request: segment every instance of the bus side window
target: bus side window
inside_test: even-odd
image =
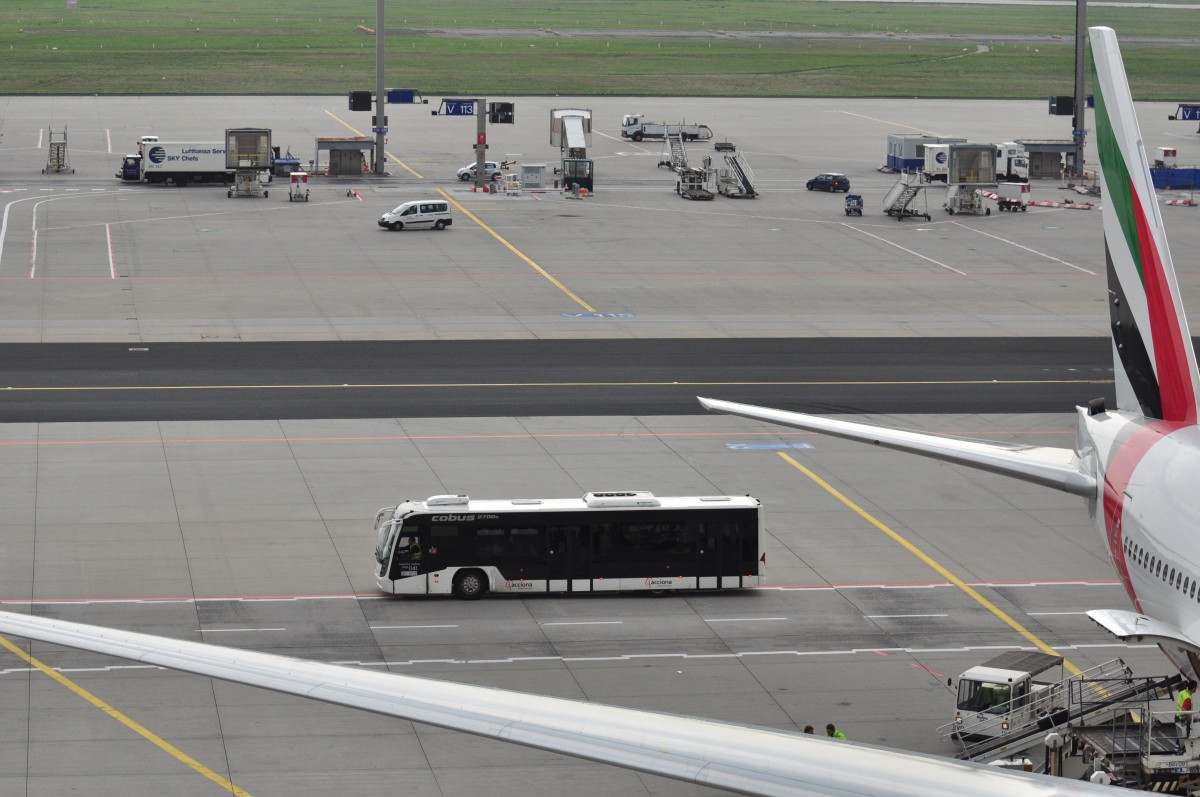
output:
[[[487,563],[505,554],[505,530],[501,528],[475,528],[474,552],[475,556],[481,563]]]
[[[534,527],[528,528],[511,528],[511,541],[509,555],[529,559],[539,558],[544,553],[544,544],[541,529]]]

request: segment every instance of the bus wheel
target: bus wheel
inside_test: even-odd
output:
[[[485,593],[487,589],[485,575],[479,570],[465,570],[456,575],[453,586],[455,596],[464,600],[473,600],[481,598]]]

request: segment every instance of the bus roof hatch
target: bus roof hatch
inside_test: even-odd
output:
[[[622,492],[590,492],[584,495],[583,500],[588,507],[631,507],[644,506],[653,507],[661,505],[659,500],[649,491],[626,491]]]

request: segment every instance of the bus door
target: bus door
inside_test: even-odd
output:
[[[757,545],[756,526],[744,519],[739,520],[731,512],[731,517],[725,520],[711,521],[702,523],[700,564],[701,588],[737,588],[751,585],[743,581],[744,577],[757,575],[757,563],[755,557]],[[756,577],[752,584],[758,584]]]
[[[548,574],[550,591],[583,592],[591,591],[591,574],[592,564],[590,535],[588,527],[579,525],[559,526],[547,526],[548,542]]]
[[[723,572],[722,557],[721,522],[709,522],[698,523],[698,546],[697,550],[698,562],[697,572],[698,578],[698,589],[715,589],[721,586],[720,578]]]

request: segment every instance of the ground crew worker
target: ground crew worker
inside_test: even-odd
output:
[[[846,736],[836,728],[832,722],[826,725],[826,736],[834,739],[845,740]]]
[[[813,725],[806,725],[802,731],[806,734],[813,734],[815,733]]]
[[[1184,736],[1189,738],[1193,716],[1193,709],[1192,692],[1196,687],[1196,682],[1190,679],[1181,687],[1177,696],[1177,703],[1176,724],[1184,727]]]

